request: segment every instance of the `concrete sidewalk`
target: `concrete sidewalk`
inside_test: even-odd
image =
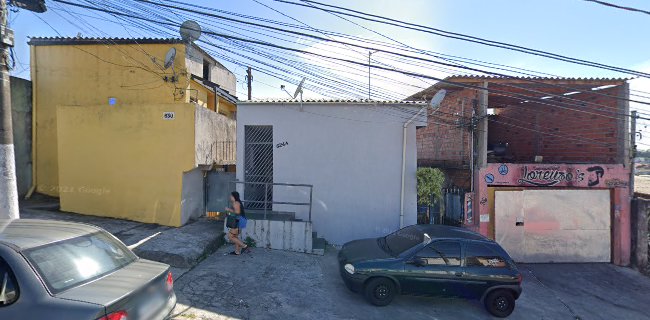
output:
[[[77,214],[59,211],[58,199],[39,195],[29,200],[20,202],[20,218],[31,219],[55,220],[85,223],[100,227],[111,233],[128,245],[132,245],[149,238],[151,238],[135,248],[134,252],[141,258],[167,263],[172,266],[174,276],[178,278],[219,248],[224,242],[223,221],[210,220],[205,218],[198,219],[178,228],[118,219]]]

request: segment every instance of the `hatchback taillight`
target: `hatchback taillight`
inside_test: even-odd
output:
[[[519,284],[521,284],[523,280],[523,278],[522,274],[518,274],[517,279]]]
[[[169,271],[167,276],[166,283],[166,288],[168,292],[171,292],[173,289],[173,276],[171,271]]]
[[[122,310],[123,311],[117,311],[110,314],[104,317],[99,319],[100,320],[128,320],[128,316],[127,312]]]

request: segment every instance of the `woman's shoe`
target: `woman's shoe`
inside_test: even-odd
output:
[[[240,255],[240,253],[235,253],[237,252],[233,251],[228,254],[230,255]]]

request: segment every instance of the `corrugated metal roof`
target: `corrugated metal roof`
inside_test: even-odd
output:
[[[104,37],[100,38],[90,37],[31,37],[27,44],[36,46],[43,45],[76,45],[99,44],[104,44],[108,45],[113,44],[172,44],[183,43],[182,39],[176,38],[112,38]]]
[[[625,81],[629,80],[634,79],[633,77],[627,78],[617,78],[595,77],[552,77],[530,76],[508,76],[474,75],[451,75],[453,76],[446,77],[445,80],[469,79],[484,80],[525,80],[548,81],[613,81]]]
[[[423,101],[392,100],[383,101],[364,99],[304,99],[301,103],[324,104],[384,104],[388,105],[393,104],[416,105],[424,105],[427,103]],[[267,99],[258,99],[250,101],[239,101],[238,104],[245,104],[276,103],[300,103],[300,100],[294,99],[269,98]]]

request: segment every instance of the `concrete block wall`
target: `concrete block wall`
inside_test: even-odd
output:
[[[312,226],[311,222],[299,221],[254,220],[249,218],[246,228],[243,229],[240,239],[244,240],[249,237],[255,240],[257,247],[283,250],[307,253],[312,253],[313,244],[312,241]],[[224,223],[224,230],[227,235],[228,229]]]

